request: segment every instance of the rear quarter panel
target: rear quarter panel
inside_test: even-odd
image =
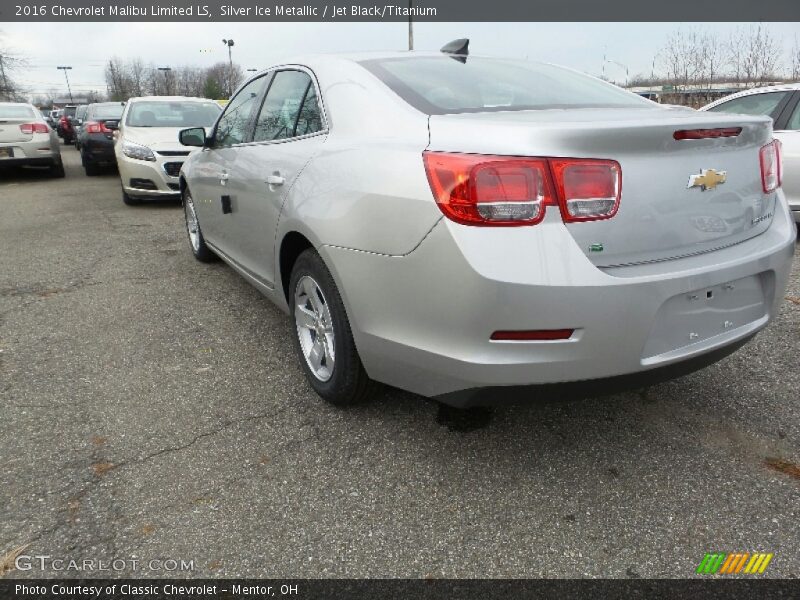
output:
[[[388,255],[403,255],[413,250],[442,216],[434,202],[424,169],[422,153],[428,144],[428,117],[409,106],[359,65],[343,61],[324,62],[311,66],[318,79],[329,128],[329,134],[321,150],[307,165],[291,189],[284,203],[277,233],[277,244],[290,231],[303,232],[316,246],[329,245]]]

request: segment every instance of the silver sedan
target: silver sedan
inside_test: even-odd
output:
[[[23,166],[47,166],[51,175],[55,177],[64,177],[65,173],[60,152],[60,142],[56,133],[47,122],[41,112],[31,104],[23,103],[0,102],[0,167]]]
[[[256,74],[239,89],[209,133],[200,127],[181,131],[182,144],[203,147],[185,161],[180,177],[190,249],[201,262],[219,256],[294,319],[294,344],[310,385],[324,398],[339,405],[364,400],[378,381],[458,406],[503,401],[533,385],[573,383],[595,391],[605,384],[640,385],[698,368],[734,351],[769,323],[783,298],[797,233],[780,185],[780,157],[768,117],[668,110],[604,82],[553,65],[451,54],[401,53],[300,58]]]

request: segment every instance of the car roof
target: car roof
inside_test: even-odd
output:
[[[705,110],[723,103],[737,98],[766,93],[785,91],[791,91],[800,90],[800,83],[786,83],[774,85],[752,88],[745,90],[726,96],[704,106],[699,110]]]
[[[181,102],[189,101],[204,102],[206,103],[214,101],[206,98],[178,96],[143,96],[141,97],[132,97],[126,102],[133,103],[143,101],[161,101],[168,102],[183,101]]]

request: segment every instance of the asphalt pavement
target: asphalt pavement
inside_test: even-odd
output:
[[[691,577],[706,552],[774,552],[765,577],[799,577],[800,569],[800,256],[795,257],[792,281],[776,320],[751,343],[715,366],[674,381],[620,395],[588,399],[532,398],[529,404],[452,417],[429,400],[387,388],[369,405],[343,410],[325,405],[305,382],[292,349],[290,321],[224,263],[200,264],[190,255],[179,206],[171,203],[123,206],[117,173],[85,177],[74,149],[63,148],[68,177],[60,181],[35,172],[0,173],[0,561],[11,552],[67,560],[124,560],[123,568],[100,572],[30,568],[5,577],[73,576],[332,577]]]

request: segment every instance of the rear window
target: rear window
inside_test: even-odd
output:
[[[131,104],[126,121],[126,125],[134,127],[209,127],[214,124],[221,110],[220,106],[213,102],[149,101],[144,101]]]
[[[72,106],[70,107],[66,107],[64,108],[64,112],[63,114],[67,116],[75,116],[77,110],[77,106]]]
[[[13,119],[36,117],[34,110],[31,107],[18,105],[6,105],[0,104],[0,118]]]
[[[429,114],[529,110],[538,109],[644,107],[653,106],[649,101],[599,80],[552,65],[515,60],[474,57],[464,59],[444,56],[406,57],[367,60],[360,63],[416,109]]]
[[[107,105],[94,105],[89,110],[89,114],[92,118],[101,119],[120,119],[124,108],[123,104],[109,104]]]

